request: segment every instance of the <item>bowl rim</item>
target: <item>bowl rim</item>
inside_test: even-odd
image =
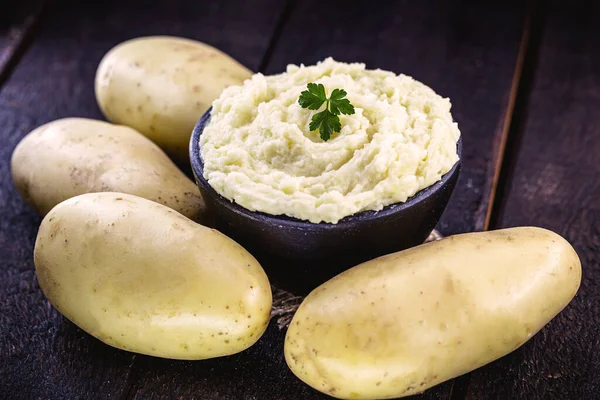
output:
[[[274,215],[259,211],[252,211],[224,197],[213,188],[203,176],[203,162],[200,150],[199,139],[211,116],[212,106],[202,116],[194,127],[190,140],[189,149],[190,163],[198,186],[202,185],[204,189],[208,191],[224,206],[239,215],[257,222],[290,227],[298,229],[337,229],[371,221],[376,221],[410,208],[442,189],[460,169],[462,160],[462,133],[457,142],[457,154],[459,158],[449,171],[442,175],[441,179],[429,186],[420,190],[404,202],[390,204],[377,211],[371,210],[361,211],[343,218],[336,223],[323,222],[315,223],[284,215]]]

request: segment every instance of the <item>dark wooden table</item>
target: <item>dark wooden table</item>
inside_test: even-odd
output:
[[[288,63],[313,63],[328,56],[412,75],[453,101],[453,114],[464,136],[464,166],[457,189],[438,229],[445,234],[523,225],[543,226],[564,235],[575,247],[584,265],[581,289],[571,304],[533,339],[513,353],[471,373],[431,389],[419,397],[426,399],[600,399],[600,148],[600,8],[597,1],[540,1],[533,5],[520,0],[393,1],[290,0],[222,1],[145,0],[121,1],[4,1],[0,9],[0,386],[0,399],[172,399],[321,399],[326,397],[298,381],[285,366],[282,352],[284,332],[272,323],[264,337],[253,347],[237,356],[200,362],[182,362],[137,355],[106,346],[77,328],[51,307],[38,287],[31,256],[39,220],[17,195],[10,178],[9,159],[17,142],[41,123],[68,116],[102,118],[93,95],[94,72],[103,54],[120,41],[143,35],[168,34],[200,39],[225,51],[256,72],[280,73]]]

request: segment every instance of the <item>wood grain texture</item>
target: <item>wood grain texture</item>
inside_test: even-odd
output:
[[[17,64],[19,57],[23,51],[41,14],[44,4],[43,0],[24,0],[17,2],[11,2],[8,4],[0,2],[0,86],[5,81],[13,67]]]
[[[600,113],[600,34],[600,8],[597,2],[557,2],[550,2],[546,26],[542,38],[535,76],[526,106],[527,110],[521,133],[520,146],[515,154],[499,215],[499,227],[534,225],[545,227],[561,234],[573,244],[582,261],[583,275],[580,291],[570,305],[524,346],[507,356],[472,373],[467,399],[495,398],[500,399],[600,399],[600,202]]]
[[[96,68],[102,56],[113,46],[124,40],[142,35],[165,34],[184,36],[204,41],[228,52],[250,68],[256,69],[267,46],[281,6],[277,0],[265,0],[251,5],[241,1],[234,5],[221,3],[167,0],[148,2],[140,0],[121,2],[116,0],[99,2],[57,1],[47,14],[38,36],[10,78],[0,90],[0,236],[0,250],[4,265],[0,269],[0,377],[0,399],[52,399],[65,398],[106,399],[127,396],[134,374],[130,374],[133,354],[117,350],[103,344],[80,330],[55,311],[44,298],[37,284],[32,258],[33,246],[40,218],[34,215],[16,193],[10,178],[9,162],[12,151],[22,137],[37,126],[55,119],[72,116],[102,118],[94,98],[93,82]]]
[[[474,1],[460,1],[442,5],[438,2],[379,1],[375,8],[372,1],[314,1],[296,1],[266,64],[265,73],[281,73],[288,63],[312,64],[330,55],[341,61],[365,61],[370,68],[382,68],[411,75],[453,100],[453,114],[458,121],[465,139],[465,168],[451,204],[440,226],[445,234],[482,229],[487,210],[490,187],[496,169],[494,139],[502,134],[520,44],[526,7],[516,0],[483,6]],[[317,399],[330,398],[304,385],[288,369],[283,358],[283,334],[272,323],[264,337],[248,351],[233,357],[201,363],[179,362],[142,357],[137,359],[134,389],[131,394],[135,399],[160,398],[172,396],[203,399]],[[426,392],[421,398],[434,399],[448,399],[453,382],[448,382]]]

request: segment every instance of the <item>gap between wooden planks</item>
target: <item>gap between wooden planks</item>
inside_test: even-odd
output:
[[[46,10],[47,2],[43,0],[29,2],[21,2],[16,5],[12,4],[9,13],[5,14],[3,18],[7,18],[8,28],[8,33],[5,38],[0,37],[0,89],[25,52],[32,39],[44,12]]]
[[[524,81],[530,78],[530,74],[525,73],[526,65],[530,63],[531,54],[539,45],[539,36],[541,28],[538,22],[534,24],[536,9],[535,0],[529,0],[522,38],[516,63],[505,115],[494,141],[493,163],[491,182],[488,194],[488,202],[482,229],[486,231],[497,227],[497,220],[498,210],[503,199],[501,188],[509,183],[506,178],[510,164],[506,159],[509,137],[514,139],[509,141],[514,144],[518,126],[521,122],[520,118],[514,118],[517,111],[517,105],[521,107],[523,92],[528,86]],[[472,371],[454,379],[450,394],[449,400],[464,400],[467,396]],[[536,30],[535,39],[532,44],[532,30]],[[517,150],[511,147],[511,152]]]
[[[600,395],[600,212],[597,199],[600,195],[600,142],[598,138],[600,122],[597,111],[600,107],[600,64],[598,27],[600,23],[600,3],[591,1],[566,3],[555,1],[542,4],[537,15],[541,29],[532,31],[538,35],[537,45],[531,51],[531,62],[526,62],[527,86],[517,103],[520,120],[515,116],[516,134],[509,139],[505,180],[512,184],[501,187],[504,193],[499,204],[495,226],[536,225],[558,232],[573,245],[581,260],[583,275],[578,293],[568,306],[526,344],[513,353],[472,374],[467,399],[479,399],[486,393],[493,393],[499,398],[551,399],[598,399]]]

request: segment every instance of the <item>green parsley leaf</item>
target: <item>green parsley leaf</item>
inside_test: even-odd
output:
[[[348,99],[336,100],[331,99],[330,104],[330,108],[332,113],[336,115],[343,114],[350,115],[348,114],[353,114],[355,113],[354,106],[350,103]]]
[[[330,100],[339,100],[347,96],[347,92],[345,90],[341,89],[334,89],[331,94],[330,98],[332,99]]]
[[[324,86],[320,84],[309,83],[307,86],[308,90],[302,92],[299,99],[299,103],[303,108],[307,108],[311,110],[318,110],[327,99]]]
[[[318,97],[326,100],[327,99],[324,86],[322,84],[308,83],[307,86],[308,90],[312,93],[318,96]]]
[[[327,98],[323,84],[308,83],[307,90],[302,92],[298,101],[300,106],[312,110],[318,110],[326,102],[326,108],[312,117],[309,129],[312,131],[319,129],[321,139],[325,141],[329,140],[333,132],[341,132],[341,123],[338,114],[350,115],[355,113],[354,106],[346,99],[347,93],[344,89],[334,89],[331,94],[330,98]]]
[[[341,124],[339,118],[327,110],[322,111],[322,112],[315,114],[312,118],[309,128],[312,131],[319,129],[321,139],[325,141],[329,140],[333,132],[339,132],[341,129]]]

